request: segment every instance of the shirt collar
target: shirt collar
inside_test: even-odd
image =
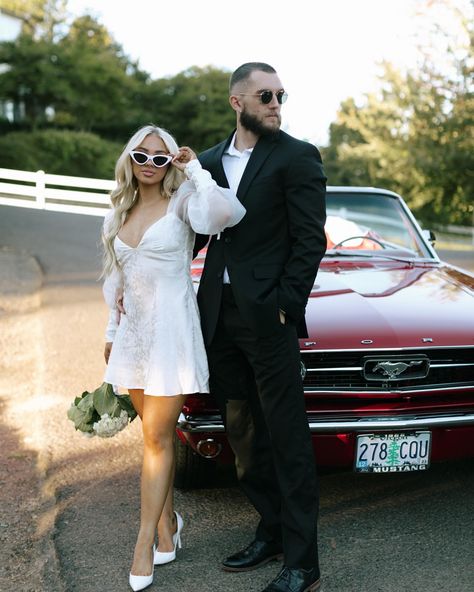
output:
[[[251,154],[253,150],[253,148],[245,149],[245,150],[241,152],[235,148],[236,132],[234,132],[234,134],[230,143],[226,150],[225,149],[224,154],[226,154],[230,156],[235,156],[240,158],[243,154],[247,153]]]

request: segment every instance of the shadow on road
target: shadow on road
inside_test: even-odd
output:
[[[2,453],[0,457],[0,591],[27,590],[34,592],[43,592],[41,580],[39,578],[35,586],[35,575],[43,571],[43,560],[36,536],[35,521],[41,509],[41,494],[39,484],[39,476],[36,469],[38,456],[36,452],[24,446],[23,439],[17,430],[9,427],[5,421],[9,417],[5,402],[0,399],[0,414],[4,420],[0,424],[0,438]]]

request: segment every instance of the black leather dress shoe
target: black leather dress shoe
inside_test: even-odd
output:
[[[222,566],[225,571],[237,572],[253,570],[266,563],[273,560],[279,560],[283,558],[282,547],[276,543],[254,540],[244,549],[231,556],[224,560]]]
[[[284,567],[277,576],[262,592],[314,592],[319,590],[321,584],[319,568],[316,567],[308,570],[295,568]]]

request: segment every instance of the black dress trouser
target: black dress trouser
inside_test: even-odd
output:
[[[285,566],[296,568],[310,568],[318,565],[317,538],[317,520],[319,500],[315,462],[305,410],[298,340],[295,327],[291,324],[281,325],[270,336],[262,337],[256,336],[243,321],[234,301],[231,287],[225,284],[216,333],[208,349],[209,366],[211,371],[210,388],[217,399],[224,419],[229,442],[235,454],[237,474],[242,488],[261,517],[256,533],[257,540],[276,541],[283,545]]]

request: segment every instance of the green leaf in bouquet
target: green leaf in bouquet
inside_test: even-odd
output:
[[[134,407],[133,406],[131,399],[129,395],[119,395],[117,398],[121,409],[124,409],[127,413],[129,415],[130,421],[133,421],[137,415],[137,413]]]
[[[74,405],[77,405],[85,396],[89,394],[87,391],[84,391],[81,396],[76,397],[74,400]]]
[[[86,421],[84,414],[82,411],[75,407],[71,407],[68,412],[68,416],[74,423],[75,429],[82,432],[93,433],[93,425]]]
[[[116,396],[115,396],[112,385],[105,382],[93,392],[93,398],[94,406],[98,414],[101,416],[106,413],[111,417],[118,417],[120,414],[121,408]]]
[[[87,392],[81,399],[77,404],[77,408],[83,411],[88,418],[89,422],[92,419],[95,411],[94,404],[93,393]]]
[[[81,398],[76,398],[74,404],[69,409],[67,413],[68,418],[73,421],[76,429],[85,432],[93,432],[93,423],[97,418],[97,414],[94,408],[92,393],[85,392]]]

